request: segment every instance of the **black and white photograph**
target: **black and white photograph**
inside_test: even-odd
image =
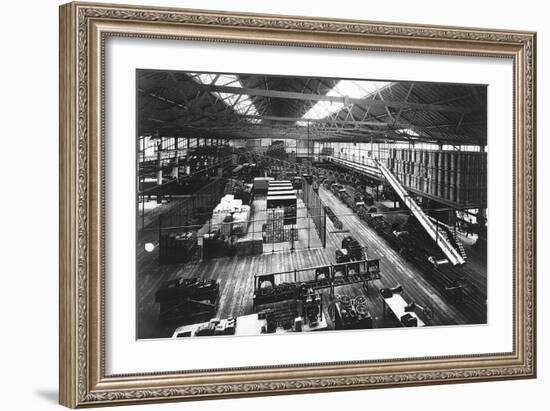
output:
[[[487,85],[362,78],[328,78],[258,74],[137,69],[136,74],[136,304],[136,339],[257,336],[297,333],[403,328],[416,327],[460,326],[487,323],[487,99]]]

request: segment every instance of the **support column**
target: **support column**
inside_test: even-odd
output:
[[[187,137],[187,146],[186,157],[185,174],[188,175],[190,174],[190,167],[189,163],[190,159],[190,144],[191,138]]]
[[[161,154],[163,138],[161,136],[157,143],[157,168],[156,175],[157,185],[161,185],[162,183],[163,176],[162,167]],[[161,203],[162,201],[162,196],[158,195],[156,197],[157,203]]]
[[[469,153],[465,153],[466,159],[466,165],[465,169],[466,173],[466,182],[465,186],[466,190],[465,195],[465,201],[466,203],[470,203],[472,198],[471,194],[473,186],[472,181],[472,158],[471,153],[467,152]]]
[[[437,182],[437,196],[439,197],[443,197],[443,151],[439,151],[438,159],[437,164],[437,175],[438,173]]]
[[[435,164],[435,151],[430,151],[428,154],[427,177],[428,175],[428,192],[429,194],[433,194],[434,186],[435,172],[434,174]]]
[[[418,178],[417,184],[417,188],[418,190],[426,192],[425,183],[425,155],[426,153],[422,150],[420,150],[418,156],[418,169],[417,180]]]
[[[370,147],[371,145],[370,153],[370,157],[373,158],[374,158],[374,145],[373,138],[371,135]]]
[[[173,138],[175,139],[174,145],[175,151],[174,162],[175,162],[174,166],[171,171],[171,177],[176,178],[178,178],[179,174],[179,161],[178,142],[178,137]]]
[[[461,152],[458,152],[457,156],[456,173],[456,202],[460,204],[462,201],[462,186],[463,182],[462,175],[462,168],[463,156]]]
[[[449,158],[449,152],[444,150],[443,155],[443,162],[442,166],[443,172],[442,190],[441,197],[447,200],[448,196],[448,192],[449,182],[448,178]]]
[[[160,140],[158,140],[157,145],[157,170],[156,175],[157,185],[161,185],[163,176],[162,171],[161,153],[163,140],[161,136]]]

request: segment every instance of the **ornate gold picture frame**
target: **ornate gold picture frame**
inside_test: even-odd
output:
[[[83,3],[70,3],[60,7],[60,354],[60,403],[70,408],[176,400],[192,400],[326,391],[527,378],[536,376],[536,75],[536,34],[530,32],[353,21],[193,10]],[[105,206],[105,127],[105,41],[113,37],[206,41],[213,42],[397,52],[460,56],[496,57],[511,60],[513,64],[513,226],[513,351],[471,355],[316,363],[255,367],[108,375],[105,369]]]

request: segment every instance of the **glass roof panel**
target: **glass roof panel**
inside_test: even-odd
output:
[[[394,131],[397,133],[412,136],[418,137],[419,135],[417,132],[410,128],[405,128],[407,129],[398,129]]]
[[[350,98],[357,99],[366,97],[374,93],[392,83],[389,82],[375,81],[347,80],[342,80],[337,83],[335,87],[328,92],[327,95],[332,96],[348,97]]]
[[[244,115],[259,115],[252,101],[248,95],[212,91],[212,94],[217,98],[224,102],[227,106],[232,107],[237,114]],[[219,74],[203,73],[199,74],[195,73],[189,73],[190,76],[202,84],[224,86],[238,87],[242,88],[243,86],[240,80],[236,75],[226,74]],[[262,121],[260,119],[248,118],[247,121],[254,123],[258,123]]]
[[[365,98],[377,92],[391,83],[392,82],[376,81],[348,80],[340,80],[326,95],[330,97],[347,97],[353,99],[358,99]],[[342,102],[333,102],[324,100],[326,101],[319,101],[310,108],[303,116],[303,120],[314,119],[322,119],[328,117],[329,115],[339,111],[347,106]],[[296,124],[301,125],[305,124],[305,121],[300,121]],[[353,106],[350,103],[348,107]]]

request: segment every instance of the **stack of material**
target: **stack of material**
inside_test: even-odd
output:
[[[232,235],[231,230],[233,222],[233,218],[232,214],[227,214],[220,225],[218,226],[219,228],[220,233],[226,237],[228,237]]]
[[[232,234],[242,236],[247,233],[248,224],[250,213],[250,206],[241,206],[239,211],[235,211],[233,214],[232,230]]]
[[[289,241],[298,241],[298,229],[293,225],[285,225],[285,211],[280,208],[274,209],[268,210],[267,215],[267,223],[263,225],[263,241],[266,243],[273,243]]]
[[[226,194],[221,200],[219,204],[214,208],[213,213],[213,219],[212,223],[218,223],[222,221],[225,217],[225,215],[231,211],[233,207],[234,196],[230,194]]]
[[[284,241],[284,210],[281,208],[275,208],[267,211],[267,220],[265,228],[264,242],[280,242]]]
[[[288,189],[292,189],[292,184],[290,180],[272,180],[270,181],[269,182],[269,189],[278,188],[278,187]]]
[[[283,231],[284,242],[285,241],[297,241],[298,239],[298,229],[291,225],[285,225]]]
[[[391,149],[389,156],[386,160],[386,165],[403,185],[411,189],[417,190],[442,199],[463,205],[475,204],[484,204],[487,200],[487,152],[449,151],[422,150],[402,149]]]
[[[268,193],[266,201],[267,209],[284,208],[285,218],[284,224],[290,225],[292,224],[296,224],[297,210],[297,200],[296,193],[292,186],[292,183],[288,180],[280,180],[276,181],[270,181],[269,184]]]
[[[233,198],[235,197],[231,194],[226,194],[215,208],[212,215],[211,225],[213,229],[219,229],[224,235],[228,236],[233,234],[238,235],[246,235],[250,213],[250,206],[246,205],[242,206],[242,200]]]

